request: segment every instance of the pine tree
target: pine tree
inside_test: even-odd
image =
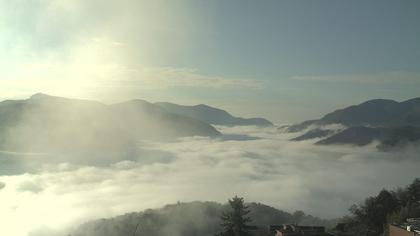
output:
[[[223,230],[221,233],[217,234],[217,236],[247,236],[251,234],[249,232],[250,226],[246,224],[252,221],[250,218],[246,216],[250,211],[244,203],[244,199],[236,196],[230,200],[229,199],[229,204],[232,209],[229,211],[223,213],[221,217]]]

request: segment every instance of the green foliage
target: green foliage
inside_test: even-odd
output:
[[[217,234],[219,236],[246,236],[250,235],[249,232],[250,226],[246,224],[252,221],[247,215],[250,213],[247,206],[245,206],[243,198],[242,198],[236,196],[230,200],[229,199],[229,203],[231,210],[223,213],[221,217],[222,221],[222,225],[223,229],[221,233]]]
[[[399,209],[398,211],[388,215],[387,220],[389,223],[393,223],[398,224],[405,222],[407,219],[408,218],[416,218],[420,216],[420,203],[413,203]]]
[[[299,210],[300,211],[296,211],[293,213],[293,217],[294,219],[296,224],[300,224],[302,219],[305,215],[305,213],[304,212]]]
[[[333,230],[335,235],[338,236],[357,236],[366,235],[367,232],[367,228],[365,224],[354,217],[348,216],[344,217],[339,221],[342,223],[337,224],[336,228]]]
[[[133,235],[137,225],[139,225],[135,236],[165,236],[169,235],[174,236],[213,236],[218,232],[222,232],[222,228],[220,218],[223,212],[228,212],[233,210],[230,204],[221,204],[213,202],[191,202],[189,203],[180,203],[168,205],[160,209],[147,210],[143,212],[131,213],[111,218],[87,222],[71,232],[65,232],[75,236],[122,236]],[[276,225],[281,224],[294,223],[295,219],[292,214],[274,208],[260,203],[250,203],[246,205],[250,212],[247,216],[252,219],[252,224],[259,225]],[[305,214],[301,219],[302,224],[309,225],[317,225],[328,226],[335,225],[336,222],[329,221]],[[56,235],[67,235],[64,233]]]
[[[404,222],[407,218],[420,216],[420,179],[415,179],[410,185],[405,188],[400,188],[395,191],[389,191],[384,189],[376,196],[370,197],[365,200],[363,204],[351,206],[350,211],[353,216],[345,218],[343,228],[339,230],[344,233],[338,235],[355,235],[378,236],[383,234],[387,227],[386,227],[388,223],[399,223]]]
[[[409,204],[415,203],[419,203],[420,201],[420,179],[418,178],[414,180],[412,184],[407,187],[408,203]]]

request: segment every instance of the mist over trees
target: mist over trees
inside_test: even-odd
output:
[[[194,236],[198,235],[205,236],[213,236],[218,233],[224,232],[224,223],[227,223],[227,229],[232,228],[228,225],[237,219],[232,221],[232,217],[237,213],[243,216],[241,221],[243,226],[249,223],[247,219],[252,220],[252,225],[267,225],[275,224],[292,223],[296,222],[295,215],[260,203],[243,203],[243,199],[239,198],[235,198],[231,200],[234,208],[229,204],[221,204],[214,202],[202,202],[178,203],[166,206],[160,209],[153,210],[149,209],[142,212],[131,213],[107,219],[102,219],[85,223],[70,233],[73,236],[121,236],[132,235],[139,224],[136,235],[153,236]],[[335,221],[324,220],[304,213],[299,216],[301,221],[309,225],[318,225],[331,226],[335,225]],[[230,219],[224,222],[220,216]],[[242,214],[247,212],[249,214]]]

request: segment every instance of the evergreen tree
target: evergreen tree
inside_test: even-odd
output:
[[[418,203],[420,202],[420,179],[418,178],[416,178],[407,188],[407,190],[409,198],[409,203],[413,204]]]
[[[298,210],[299,211],[295,211],[292,216],[293,216],[294,222],[296,224],[300,224],[302,219],[305,215],[306,214],[302,211]]]
[[[251,234],[249,232],[250,226],[246,224],[252,221],[250,218],[246,216],[249,212],[248,208],[244,203],[244,199],[236,196],[230,200],[229,199],[229,203],[231,210],[223,213],[221,217],[223,230],[221,233],[217,234],[217,236],[247,236]]]

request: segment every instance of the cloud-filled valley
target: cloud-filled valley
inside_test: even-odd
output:
[[[339,217],[347,213],[349,207],[383,188],[393,188],[407,184],[416,177],[420,159],[418,155],[419,150],[413,147],[397,152],[378,152],[373,145],[364,147],[340,146],[323,146],[313,145],[313,141],[293,142],[288,140],[297,134],[282,133],[274,127],[259,128],[251,126],[237,127],[229,127],[217,126],[223,136],[212,138],[195,136],[180,138],[174,141],[164,142],[147,140],[139,141],[136,155],[126,160],[114,159],[101,162],[99,157],[92,163],[75,162],[69,157],[62,157],[57,160],[46,154],[29,154],[22,156],[15,153],[2,153],[2,161],[14,155],[20,156],[21,164],[27,163],[34,168],[14,173],[2,173],[0,184],[1,218],[6,220],[3,231],[11,235],[24,235],[28,232],[42,228],[60,229],[77,225],[87,220],[118,215],[128,212],[160,207],[168,203],[192,201],[196,200],[224,202],[234,195],[244,196],[247,201],[261,202],[287,211],[302,210],[307,213],[326,218]]]
[[[145,236],[215,236],[248,235],[257,236],[323,233],[336,236],[385,235],[393,225],[404,229],[409,218],[420,218],[420,49],[420,13],[420,1],[292,1],[255,1],[125,0],[121,1],[97,0],[5,0],[0,5],[0,236]]]

